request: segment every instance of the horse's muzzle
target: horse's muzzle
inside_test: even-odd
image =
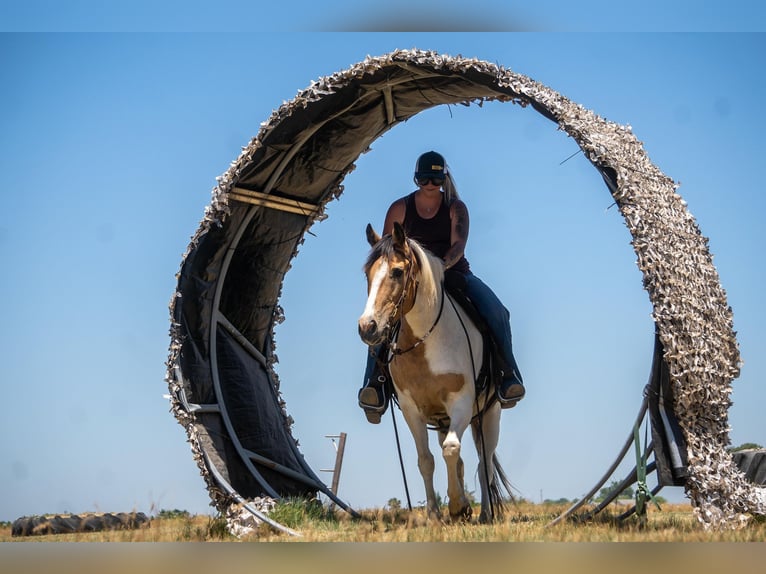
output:
[[[381,329],[378,323],[373,318],[360,318],[358,325],[358,331],[361,339],[368,345],[375,345],[383,341],[387,333],[387,328]]]

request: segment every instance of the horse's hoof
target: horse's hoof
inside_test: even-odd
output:
[[[428,518],[429,522],[434,522],[439,524],[443,523],[443,518],[441,512],[437,510],[430,510],[428,513]]]
[[[472,508],[469,504],[455,513],[450,513],[450,517],[452,522],[469,522],[471,518],[472,514]]]

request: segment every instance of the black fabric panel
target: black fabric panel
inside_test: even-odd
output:
[[[532,100],[531,103],[532,107],[539,113],[546,118],[555,123],[558,123],[558,119],[551,111],[551,110],[536,101]]]
[[[217,353],[219,378],[226,383],[222,387],[222,398],[235,434],[243,447],[281,465],[300,473],[305,474],[292,446],[294,442],[287,429],[287,423],[278,405],[268,373],[261,364],[246,351],[223,329],[219,328],[217,334]],[[269,484],[282,496],[290,496],[315,492],[305,485],[266,468],[258,467]],[[231,483],[240,494],[246,497],[261,496],[265,493],[253,478],[248,469],[242,470],[238,464],[228,466]],[[227,444],[227,462],[240,458],[232,444]]]
[[[189,251],[178,274],[178,283],[173,320],[180,332],[181,340],[180,364],[182,369],[184,390],[191,403],[208,404],[217,402],[210,373],[210,329],[213,313],[213,302],[216,286],[219,279],[226,249],[231,240],[229,236],[237,222],[241,221],[241,217],[232,217],[230,225],[217,227],[213,226],[195,239],[194,248]]]
[[[749,481],[758,485],[766,485],[766,450],[761,449],[755,450],[747,450],[735,452],[733,458],[735,463]]]
[[[651,377],[646,389],[649,405],[649,410],[654,446],[654,455],[657,466],[658,484],[662,486],[683,486],[688,475],[687,470],[688,461],[685,440],[673,408],[674,403],[668,367],[663,357],[664,353],[662,344],[657,334],[655,341],[655,345]]]
[[[270,209],[255,208],[254,216],[244,233],[231,259],[221,294],[220,307],[222,314],[262,353],[270,336],[274,313],[274,308],[278,301],[283,279],[298,242],[302,237],[306,219],[301,215]]]
[[[610,192],[613,196],[618,190],[617,176],[616,172],[613,167],[605,166],[596,166],[599,172],[602,176]]]
[[[216,282],[219,277],[224,251],[230,240],[228,235],[235,221],[225,227],[213,227],[199,237],[196,244],[186,257],[179,273],[178,292],[183,294],[180,300],[181,305],[176,304],[175,311],[177,316],[181,312],[182,317],[176,316],[175,321],[185,324],[189,335],[201,341],[207,341],[210,331],[211,308]]]
[[[226,481],[231,482],[229,468],[238,467],[234,474],[246,472],[246,470],[237,456],[228,460],[228,446],[231,442],[220,414],[216,413],[200,413],[196,415],[197,420],[195,424],[197,428],[200,444],[210,462],[220,473]]]
[[[301,134],[337,111],[353,104],[358,96],[358,88],[350,85],[345,88],[311,103],[297,113],[294,112],[281,118],[278,128],[270,131],[262,138],[264,144],[253,155],[249,164],[243,168],[239,178],[239,184],[261,190],[272,176],[281,158],[282,153],[291,148],[294,143],[301,139]],[[333,156],[332,152],[328,150],[327,157]]]
[[[186,321],[182,321],[180,328],[182,332],[183,340],[180,356],[180,363],[183,376],[182,385],[189,403],[206,404],[217,404],[210,368],[210,361],[208,350],[209,337],[197,338],[191,335]]]
[[[369,100],[365,104],[356,106],[341,116],[327,122],[313,135],[293,158],[288,168],[277,182],[276,191],[292,197],[302,197],[311,202],[318,202],[324,199],[325,192],[336,184],[358,157],[382,133],[388,128],[381,96],[376,100]],[[332,155],[326,152],[331,149]]]

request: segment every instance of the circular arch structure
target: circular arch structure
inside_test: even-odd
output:
[[[628,227],[645,287],[654,309],[653,316],[673,390],[674,406],[689,451],[686,490],[701,522],[708,527],[739,525],[749,513],[766,514],[764,490],[748,482],[727,451],[731,381],[739,375],[740,358],[731,312],[706,242],[673,181],[654,166],[630,128],[609,122],[540,83],[489,62],[412,50],[366,59],[346,70],[318,80],[274,112],[255,137],[218,181],[211,203],[184,256],[171,306],[171,341],[167,375],[173,413],[184,428],[215,507],[229,516],[245,510],[268,522],[261,501],[323,491],[345,508],[308,467],[297,447],[274,370],[274,326],[283,319],[279,299],[283,280],[308,228],[323,217],[325,205],[343,192],[342,181],[371,143],[394,126],[428,108],[444,104],[502,101],[532,107],[572,137],[602,176]]]

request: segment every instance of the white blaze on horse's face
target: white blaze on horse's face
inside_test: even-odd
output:
[[[381,257],[367,269],[368,289],[368,297],[364,311],[358,322],[359,334],[363,341],[369,345],[375,345],[382,342],[388,334],[393,323],[398,317],[398,311],[397,306],[401,304],[402,294],[404,287],[404,267],[402,263]]]

